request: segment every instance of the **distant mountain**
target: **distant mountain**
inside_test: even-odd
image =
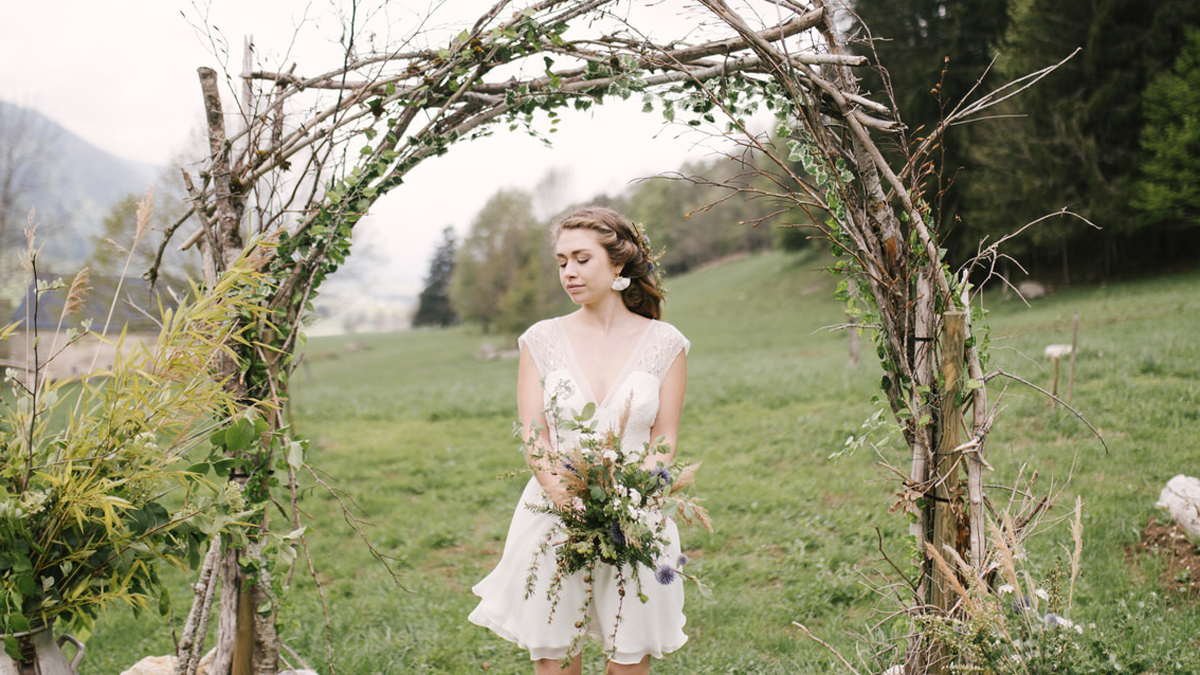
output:
[[[142,195],[159,172],[157,167],[120,158],[96,147],[36,110],[0,101],[0,145],[10,148],[0,158],[0,181],[4,180],[6,171],[19,170],[22,185],[18,186],[12,211],[17,214],[18,229],[23,231],[30,208],[35,209],[35,222],[39,223],[39,242],[44,245],[40,259],[64,269],[77,266],[90,254],[93,236],[101,231],[102,222],[114,204],[130,193]]]

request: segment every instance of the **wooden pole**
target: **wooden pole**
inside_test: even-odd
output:
[[[1076,311],[1073,318],[1073,331],[1070,356],[1067,401],[1069,405],[1073,403],[1073,388],[1075,377],[1075,371],[1078,335],[1080,312]]]
[[[941,555],[947,546],[963,553],[960,543],[960,514],[964,514],[961,485],[962,452],[956,450],[961,444],[963,422],[957,400],[962,387],[966,330],[966,313],[952,310],[944,315],[940,360],[940,368],[943,385],[939,410],[937,447],[932,465],[934,491],[931,545]],[[943,614],[949,614],[957,600],[943,566],[933,565],[930,604]],[[929,662],[929,673],[949,673],[949,654],[934,653]]]

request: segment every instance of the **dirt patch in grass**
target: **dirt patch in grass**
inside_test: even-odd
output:
[[[1164,523],[1152,517],[1143,531],[1138,548],[1161,559],[1164,567],[1160,582],[1169,595],[1177,597],[1182,596],[1193,599],[1200,598],[1200,547],[1190,541],[1184,531],[1174,523]]]

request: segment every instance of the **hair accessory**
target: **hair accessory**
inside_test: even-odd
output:
[[[634,240],[643,255],[646,262],[646,274],[655,276],[660,287],[662,283],[662,272],[656,263],[665,252],[661,249],[654,253],[651,244],[651,240],[640,223],[631,223],[633,228]]]
[[[619,292],[623,291],[629,287],[631,282],[630,278],[622,276],[616,276],[611,285],[612,290]]]

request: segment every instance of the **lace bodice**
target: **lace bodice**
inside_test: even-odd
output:
[[[603,400],[597,401],[577,361],[560,317],[542,321],[529,328],[518,340],[520,346],[528,348],[543,382],[544,402],[549,409],[554,402],[564,415],[578,414],[588,403],[596,403],[595,419],[599,429],[616,429],[627,406],[629,414],[622,442],[627,447],[636,447],[650,440],[650,431],[657,416],[661,383],[668,370],[680,352],[686,353],[690,347],[689,341],[672,325],[659,321],[651,321],[625,365],[613,365],[622,368]],[[564,444],[572,441],[570,434],[561,434],[551,412],[547,412],[547,422],[550,427],[550,438],[560,438]]]

